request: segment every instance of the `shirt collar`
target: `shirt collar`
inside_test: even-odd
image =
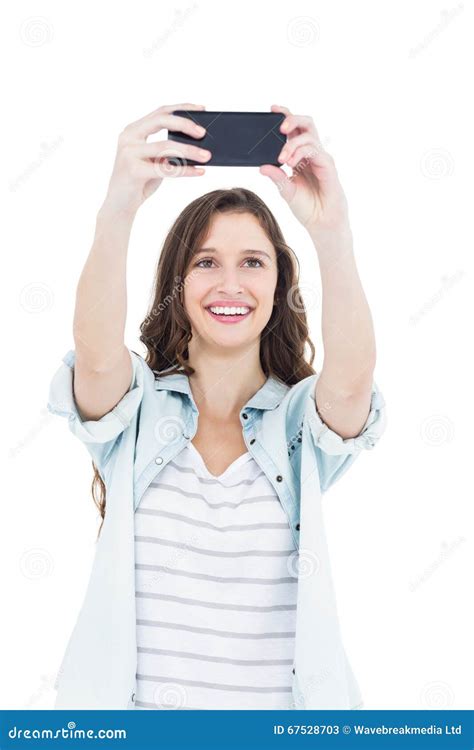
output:
[[[290,387],[274,376],[269,376],[266,381],[254,395],[249,400],[245,405],[245,408],[270,409],[276,408]],[[184,372],[180,372],[165,376],[161,376],[155,373],[155,386],[156,390],[165,390],[176,391],[188,395],[192,401],[193,399],[188,377]]]

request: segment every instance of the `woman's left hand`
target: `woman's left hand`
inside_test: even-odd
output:
[[[285,107],[272,105],[272,112],[280,112],[286,116],[280,127],[280,131],[289,137],[277,160],[289,165],[292,169],[292,175],[288,176],[282,168],[267,164],[260,167],[260,173],[270,178],[277,186],[295,216],[310,233],[347,230],[349,223],[347,200],[339,180],[333,157],[324,150],[312,118],[308,116],[294,115]]]

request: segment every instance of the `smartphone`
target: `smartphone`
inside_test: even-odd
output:
[[[175,110],[172,114],[191,119],[197,124],[207,129],[203,138],[195,138],[179,131],[168,131],[168,139],[179,143],[196,145],[210,151],[213,156],[206,162],[199,162],[188,158],[170,157],[173,163],[204,166],[259,166],[265,164],[281,165],[277,158],[287,139],[278,129],[285,118],[284,114],[271,112],[199,111]]]

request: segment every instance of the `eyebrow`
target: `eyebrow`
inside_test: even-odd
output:
[[[241,255],[249,253],[265,256],[270,260],[272,260],[270,255],[264,251],[255,249],[244,249],[240,251]],[[208,252],[210,253],[219,252],[216,248],[209,248],[205,247],[200,249],[196,254],[197,255],[201,253]]]

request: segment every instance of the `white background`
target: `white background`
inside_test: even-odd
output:
[[[164,103],[203,102],[208,110],[269,110],[272,102],[313,117],[325,147],[334,157],[349,203],[358,267],[375,322],[378,356],[375,378],[387,402],[389,426],[375,450],[365,453],[323,499],[344,643],[369,709],[471,708],[472,644],[472,489],[470,480],[472,403],[471,331],[473,170],[472,69],[472,11],[467,2],[314,2],[271,3],[210,1],[64,4],[44,1],[16,3],[1,25],[3,88],[2,144],[4,225],[2,293],[4,483],[1,530],[1,708],[49,708],[54,702],[52,683],[84,596],[93,557],[98,518],[90,493],[92,469],[88,452],[68,431],[66,422],[45,412],[49,383],[67,350],[73,348],[72,323],[76,285],[92,241],[97,211],[105,194],[121,129]],[[270,206],[301,263],[301,282],[317,352],[316,369],[322,364],[318,263],[315,249],[274,186],[257,168],[208,168],[205,177],[167,180],[139,212],[132,233],[128,266],[127,347],[146,354],[138,340],[139,326],[147,311],[154,269],[164,236],[178,213],[195,197],[218,187],[244,186],[258,193]]]

